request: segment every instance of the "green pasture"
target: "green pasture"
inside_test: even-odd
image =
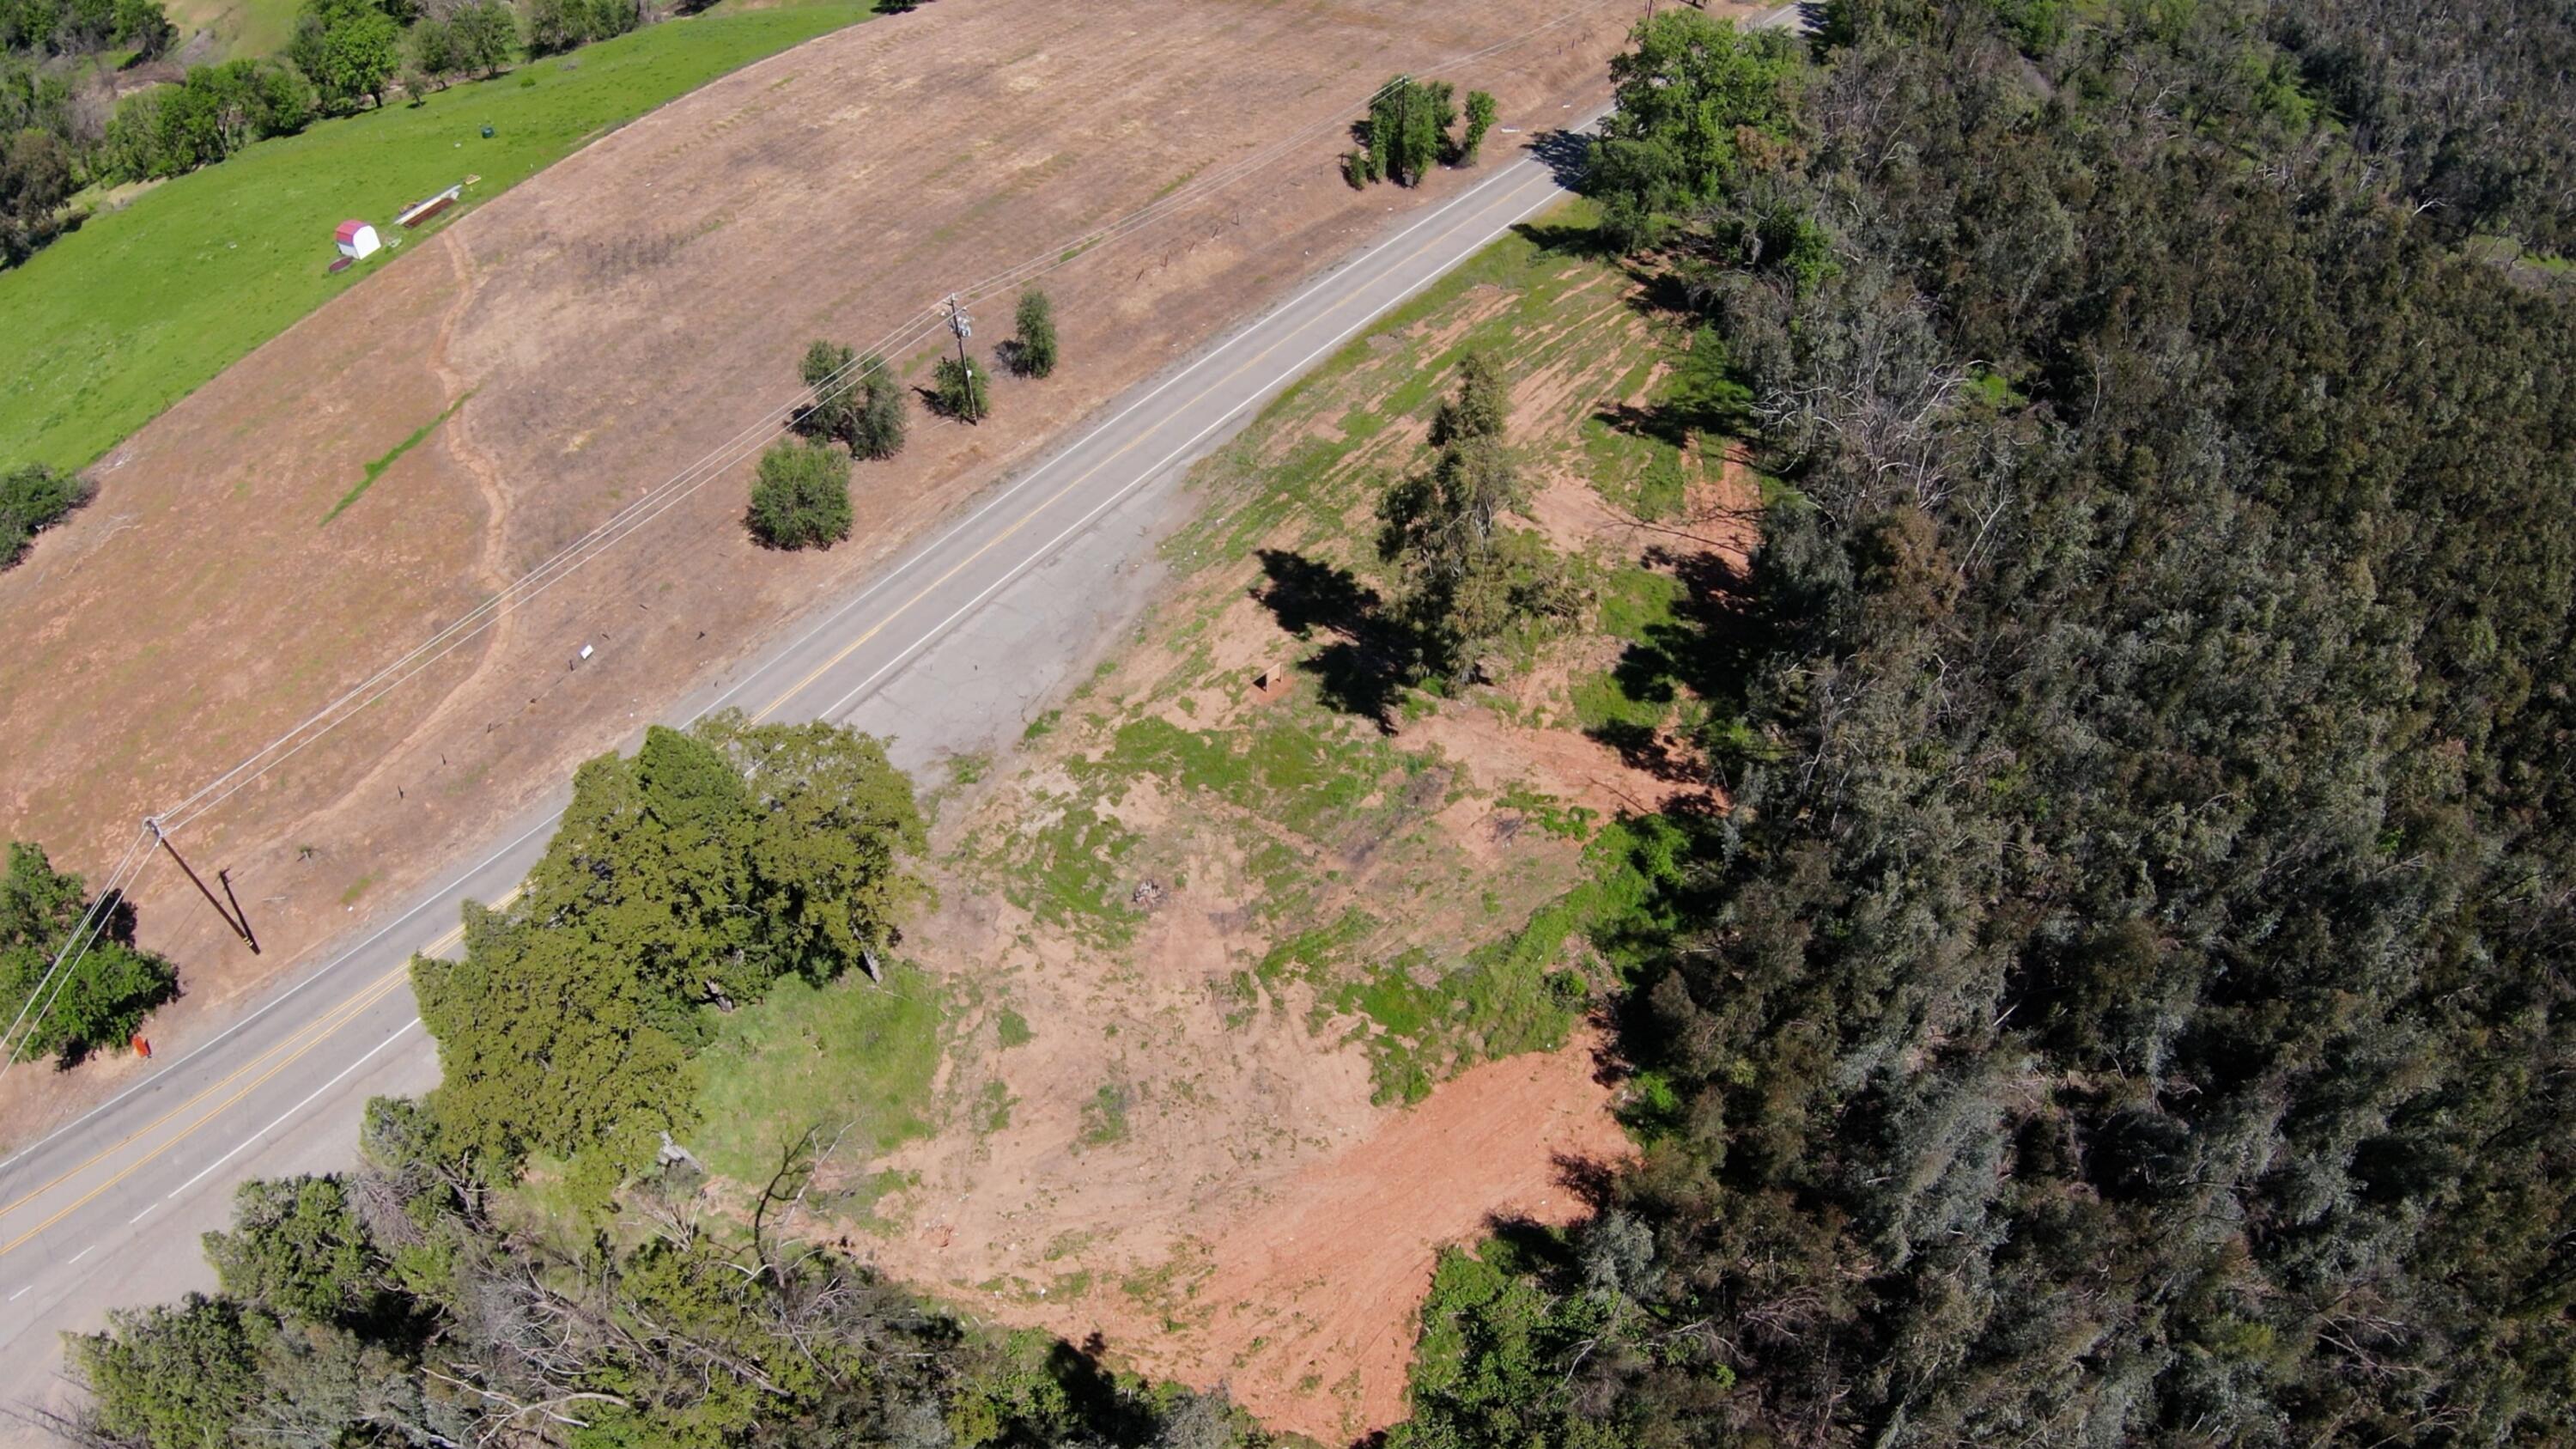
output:
[[[476,173],[468,204],[488,199],[609,130],[732,70],[868,16],[870,4],[825,0],[783,8],[675,19],[502,75],[354,117],[318,122],[301,135],[258,143],[225,161],[149,189],[118,210],[102,212],[0,280],[0,468],[36,461],[81,468],[249,351],[402,253],[382,253],[338,275],[327,274],[335,223],[362,216],[390,233],[397,208]],[[423,231],[453,223],[455,208]]]

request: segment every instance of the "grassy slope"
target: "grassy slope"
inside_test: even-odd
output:
[[[820,989],[794,977],[780,981],[764,1001],[721,1016],[697,1062],[705,1077],[699,1105],[706,1127],[700,1135],[709,1166],[739,1181],[757,1184],[780,1166],[780,1152],[810,1128],[820,1129],[821,1145],[841,1144],[842,1158],[861,1161],[931,1129],[931,1086],[940,1058],[945,1009],[938,983],[910,967],[897,966],[881,988],[857,972]]]
[[[0,468],[28,461],[83,467],[196,387],[384,262],[384,254],[337,276],[328,275],[331,227],[344,217],[365,217],[388,229],[395,209],[474,173],[482,178],[468,197],[486,200],[612,128],[743,65],[865,17],[868,4],[829,0],[813,5],[676,20],[408,105],[321,124],[148,191],[122,210],[102,215],[0,278],[0,333],[12,344],[0,357]]]
[[[274,54],[283,50],[292,33],[303,0],[169,0],[165,7],[183,42],[199,31],[212,31],[219,43],[214,59]]]
[[[1197,838],[1231,837],[1256,882],[1252,915],[1277,945],[1232,981],[1236,1024],[1285,1004],[1290,981],[1310,988],[1318,1031],[1336,1021],[1368,1051],[1380,1101],[1419,1101],[1438,1082],[1482,1060],[1561,1045],[1582,1007],[1559,970],[1579,956],[1572,942],[1633,895],[1638,834],[1524,787],[1497,803],[1530,817],[1537,831],[1591,843],[1583,859],[1520,857],[1508,879],[1490,878],[1428,817],[1470,788],[1428,755],[1330,707],[1309,683],[1251,716],[1214,729],[1186,729],[1165,712],[1198,691],[1240,696],[1250,670],[1213,669],[1203,636],[1259,576],[1249,563],[1257,548],[1288,548],[1387,588],[1371,543],[1380,470],[1419,466],[1419,449],[1372,447],[1400,419],[1425,422],[1465,349],[1486,349],[1515,380],[1545,368],[1570,373],[1561,407],[1526,451],[1533,466],[1590,481],[1614,506],[1630,507],[1633,485],[1594,466],[1585,433],[1597,407],[1634,392],[1669,348],[1632,330],[1607,265],[1548,242],[1576,236],[1590,212],[1572,204],[1538,227],[1500,240],[1382,320],[1272,402],[1241,438],[1194,474],[1209,500],[1165,551],[1186,582],[1158,605],[1140,651],[1084,686],[1065,710],[1032,728],[1044,772],[1066,778],[1070,791],[1036,793],[1019,819],[978,822],[954,861],[968,880],[1008,896],[1046,928],[1111,957],[1129,947],[1144,916],[1127,894],[1137,878],[1179,881]],[[1580,568],[1601,579],[1598,629],[1625,640],[1669,615],[1677,586],[1661,574],[1587,560]],[[1413,898],[1352,907],[1340,883],[1358,841],[1381,861],[1398,861]],[[1120,802],[1146,776],[1171,796],[1170,823],[1152,837],[1120,823]],[[1668,696],[1621,704],[1656,723],[1673,707]],[[1560,728],[1577,724],[1576,701],[1552,711]],[[1282,643],[1311,655],[1331,642],[1320,637]],[[1483,707],[1414,698],[1416,709]],[[1622,437],[1638,467],[1650,450]]]

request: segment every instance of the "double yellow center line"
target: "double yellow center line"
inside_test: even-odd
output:
[[[1,1207],[1,1220],[142,1139],[254,1072],[259,1073],[169,1138],[52,1215],[0,1245],[3,1257],[133,1175],[278,1075],[405,982],[409,960],[372,981],[290,1037],[136,1131]],[[764,722],[918,604],[1101,471],[1126,456],[1165,425],[1147,428],[1064,484],[817,665],[751,717]],[[1298,328],[1248,357],[1189,399],[1192,404],[1213,394],[1279,350],[1306,327]],[[462,926],[452,928],[417,954],[436,955],[460,942]],[[1358,296],[1350,292],[1319,316],[1329,317]],[[506,908],[522,889],[515,886],[496,901],[495,908]],[[1418,256],[1439,243],[1437,236],[1407,256]],[[1166,416],[1165,423],[1181,415],[1186,405]],[[1521,188],[1515,185],[1504,195],[1516,198]]]
[[[41,1222],[0,1243],[0,1256],[4,1256],[132,1176],[271,1080],[406,982],[409,960],[365,984],[353,996],[322,1014],[277,1044],[132,1133],[0,1207],[0,1219],[5,1219],[73,1178],[103,1162],[229,1088],[242,1084],[182,1129]],[[437,954],[461,941],[462,927],[453,928],[425,948],[421,954]]]

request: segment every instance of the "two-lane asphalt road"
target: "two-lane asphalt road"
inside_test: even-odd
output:
[[[1397,303],[1564,194],[1545,166],[1527,155],[1496,166],[1469,191],[1414,218],[1224,340],[1111,405],[1054,455],[1005,483],[772,654],[685,702],[677,718],[735,706],[758,718],[839,720],[897,738],[897,760],[914,765],[945,749],[974,749],[1011,728],[1137,597],[1154,518],[1187,463],[1225,441],[1261,404]],[[561,798],[500,830],[475,862],[358,940],[336,944],[234,1023],[71,1125],[0,1163],[0,1404],[61,1403],[58,1331],[96,1327],[111,1307],[159,1301],[212,1284],[197,1238],[227,1221],[234,1186],[245,1179],[342,1168],[353,1160],[359,1116],[369,1095],[421,1092],[436,1081],[435,1057],[416,1020],[405,967],[413,953],[453,950],[460,900],[504,901],[543,848]]]

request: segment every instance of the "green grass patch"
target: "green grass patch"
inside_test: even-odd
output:
[[[1586,479],[1606,502],[1638,519],[1651,521],[1680,513],[1686,487],[1681,449],[1664,438],[1618,426],[1598,415],[1583,420],[1581,434]]]
[[[1033,1039],[1033,1031],[1026,1018],[1014,1009],[1004,1008],[998,1013],[996,1020],[997,1039],[1002,1048],[1007,1049],[1024,1045]]]
[[[1598,625],[1601,632],[1631,644],[1653,643],[1657,633],[1674,625],[1677,607],[1688,594],[1684,584],[1670,575],[1651,569],[1630,565],[1612,571],[1598,589]]]
[[[1018,1099],[1011,1095],[1004,1083],[997,1079],[986,1083],[976,1102],[975,1109],[975,1125],[978,1132],[989,1135],[1006,1129],[1012,1121],[1012,1110]]]
[[[1126,895],[1126,864],[1143,839],[1114,818],[1100,814],[1089,801],[1070,802],[1053,822],[1024,839],[1025,852],[1009,863],[1003,886],[1006,897],[1046,924],[1079,932],[1100,945],[1120,945],[1130,939],[1141,914]]]
[[[1374,1101],[1418,1103],[1440,1082],[1479,1062],[1562,1047],[1590,1001],[1592,983],[1571,966],[1578,941],[1587,942],[1623,977],[1634,964],[1629,944],[1674,931],[1671,885],[1682,877],[1682,836],[1658,818],[1605,824],[1586,851],[1587,879],[1532,913],[1520,928],[1442,969],[1418,949],[1375,963],[1362,954],[1377,921],[1360,911],[1281,942],[1236,989],[1256,997],[1259,985],[1295,976],[1314,985],[1319,1019],[1338,1014],[1362,1020],[1354,1036],[1370,1057]]]
[[[1592,674],[1573,683],[1571,701],[1577,724],[1588,733],[1621,730],[1652,730],[1662,725],[1671,712],[1671,701],[1635,697],[1623,683],[1617,670]]]
[[[1132,1090],[1123,1083],[1104,1083],[1083,1106],[1078,1142],[1085,1147],[1105,1146],[1126,1140],[1130,1134],[1129,1113],[1132,1101]]]
[[[1421,767],[1419,759],[1380,742],[1353,737],[1314,722],[1284,716],[1251,729],[1188,731],[1156,717],[1130,721],[1115,732],[1110,749],[1099,759],[1079,767],[1077,777],[1116,777],[1150,772],[1184,789],[1207,793],[1294,830],[1311,834],[1351,824],[1360,803],[1391,775]]]
[[[473,395],[470,391],[452,403],[435,418],[418,429],[383,455],[366,465],[363,476],[333,507],[320,521],[326,526],[353,504],[402,456],[427,438],[430,433],[452,416]]]
[[[1624,566],[1608,574],[1598,592],[1598,626],[1603,633],[1634,646],[1614,668],[1575,680],[1570,698],[1577,725],[1587,732],[1652,730],[1664,724],[1672,715],[1678,696],[1675,683],[1660,667],[1662,640],[1676,624],[1676,609],[1686,596],[1685,586],[1668,575],[1638,566]]]
[[[886,1169],[868,1173],[834,1190],[810,1194],[806,1204],[810,1211],[871,1233],[886,1234],[895,1231],[901,1224],[876,1212],[879,1203],[888,1195],[918,1185],[919,1173],[896,1169]]]
[[[81,468],[258,345],[381,266],[378,258],[331,276],[331,227],[346,217],[363,217],[389,228],[397,208],[478,173],[466,204],[485,201],[614,127],[736,68],[866,17],[868,4],[831,2],[669,21],[498,77],[350,118],[317,122],[303,134],[258,143],[217,164],[149,189],[119,210],[100,214],[16,268],[0,273],[0,332],[13,342],[0,367],[0,463],[42,462]]]
[[[916,969],[897,964],[881,986],[855,975],[820,988],[793,977],[781,980],[762,1002],[713,1018],[710,1040],[696,1057],[702,1072],[700,1153],[714,1170],[739,1181],[760,1182],[776,1167],[781,1148],[817,1126],[826,1142],[840,1134],[843,1155],[881,1152],[932,1130],[931,1082],[939,1062],[944,1006],[936,981]]]

